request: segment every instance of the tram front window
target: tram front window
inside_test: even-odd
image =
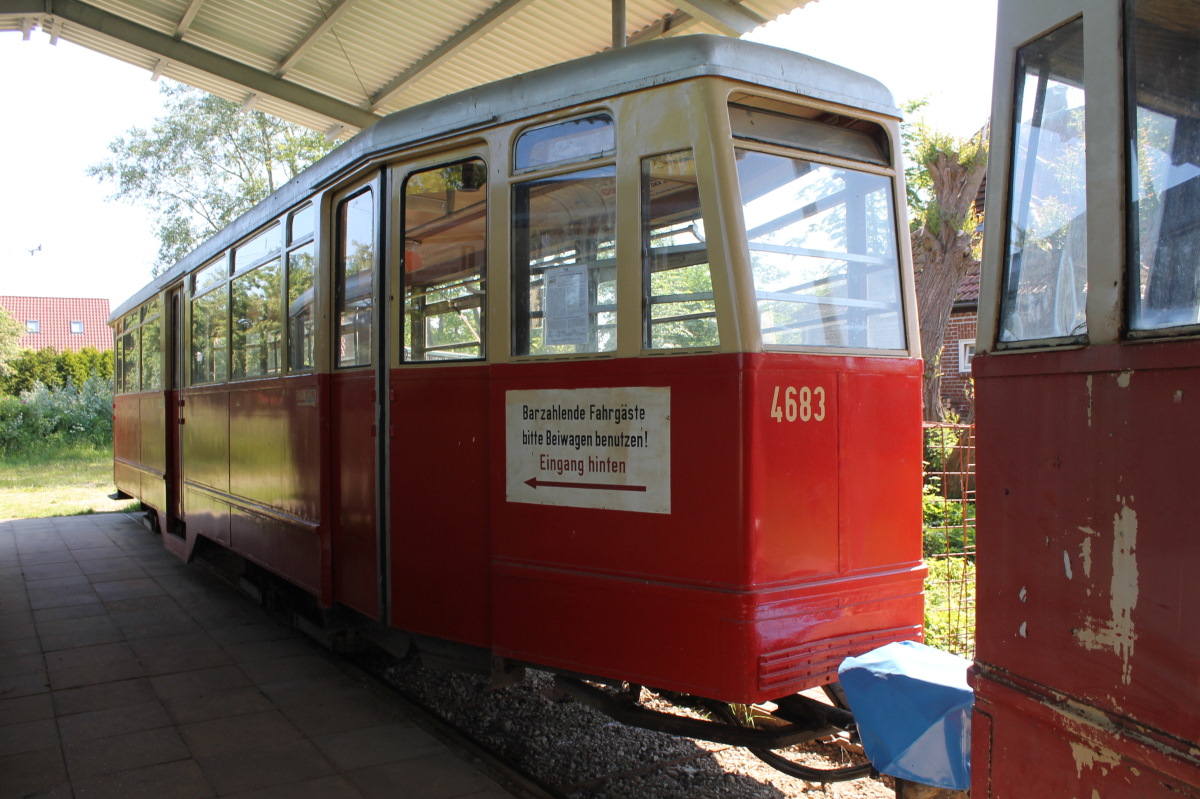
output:
[[[1014,119],[1009,238],[1003,283],[999,340],[1008,342],[1081,336],[1087,332],[1085,310],[1087,289],[1085,135],[1082,20],[1077,20],[1025,46],[1018,52],[1017,95]]]
[[[829,347],[863,349],[902,350],[906,347],[891,180],[885,177],[788,157],[747,150],[737,150],[738,173],[764,347]]]
[[[1139,0],[1128,3],[1128,92],[1135,106],[1130,115],[1133,122],[1129,235],[1131,254],[1128,280],[1131,328],[1140,330],[1200,324],[1200,98],[1197,94],[1200,78],[1200,14],[1181,15],[1174,0]]]

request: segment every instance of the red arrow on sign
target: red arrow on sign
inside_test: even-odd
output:
[[[622,485],[594,483],[567,482],[538,480],[535,476],[524,483],[535,489],[542,487],[554,487],[601,490],[635,491],[640,492],[648,491],[646,486],[630,485]]]

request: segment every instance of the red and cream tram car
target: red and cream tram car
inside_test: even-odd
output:
[[[1200,581],[1193,572],[1200,560],[1200,494],[1190,479],[1200,441],[1200,17],[1197,0],[1001,0],[979,335],[973,364],[978,432],[978,615],[972,791],[974,799],[1041,796],[1101,799],[1200,796],[1200,639],[1194,627],[1200,607]]]
[[[921,382],[896,109],[878,82],[804,56],[737,40],[693,35],[609,52],[455,95],[387,117],[334,151],[126,302],[113,316],[118,352],[115,469],[117,486],[149,507],[168,549],[187,559],[205,538],[308,591],[320,607],[337,607],[420,640],[450,642],[507,662],[731,702],[778,701],[833,680],[843,657],[921,634],[923,565],[920,558]]]

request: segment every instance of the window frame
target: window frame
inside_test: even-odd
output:
[[[398,273],[394,321],[396,354],[394,358],[398,364],[447,365],[461,363],[476,363],[489,360],[489,318],[491,311],[490,263],[493,207],[495,203],[493,193],[498,182],[492,180],[492,174],[486,151],[467,151],[448,160],[440,160],[436,162],[404,165],[401,179],[397,181],[398,187],[399,209],[394,227],[397,231]],[[470,303],[479,311],[478,354],[454,358],[411,358],[405,343],[409,330],[408,232],[409,182],[416,176],[474,162],[480,164],[483,170],[483,262],[475,279],[466,278],[464,284],[474,282],[479,284],[477,303]],[[459,347],[459,342],[446,347],[452,349]],[[502,190],[509,184],[499,181]]]
[[[903,177],[897,168],[818,152],[743,138],[733,138],[730,154],[736,172],[736,152],[740,150],[807,162],[819,167],[838,169],[879,177],[887,181],[893,241],[895,252],[897,287],[897,313],[900,333],[904,340],[899,348],[888,348],[800,344],[766,344],[763,335],[758,295],[749,258],[749,249],[746,253],[748,282],[751,293],[748,307],[753,313],[752,325],[763,352],[802,353],[826,355],[865,354],[874,357],[912,357],[919,352],[919,332],[916,328],[910,303],[916,303],[906,271],[910,268],[905,259],[904,237],[910,235],[901,226],[904,216],[901,212],[903,197],[897,197],[898,186]],[[744,208],[739,175],[735,184],[738,221],[744,223]],[[742,229],[748,246],[750,242],[749,230]]]
[[[692,300],[712,303],[712,310],[694,318],[711,318],[715,329],[716,339],[714,343],[683,347],[654,346],[654,325],[672,321],[671,318],[655,320],[653,314],[655,305],[664,305],[668,302],[655,302],[652,286],[654,249],[651,237],[651,198],[647,189],[648,174],[647,168],[654,159],[687,154],[691,157],[696,183],[698,219],[703,223],[709,213],[703,204],[702,168],[693,145],[655,153],[642,154],[638,158],[639,185],[638,189],[639,211],[638,219],[640,236],[639,242],[641,293],[641,350],[648,354],[670,354],[674,355],[695,354],[720,351],[723,339],[731,334],[722,330],[722,315],[719,309],[718,293],[715,284],[717,278],[713,265],[713,254],[708,245],[707,235],[702,241],[710,288],[708,297]],[[690,264],[682,268],[690,268],[701,264]]]
[[[317,367],[318,310],[319,306],[318,290],[319,284],[319,254],[317,249],[318,207],[314,199],[298,206],[284,215],[283,275],[282,288],[284,339],[284,375],[313,373]],[[309,316],[311,351],[304,345],[310,342],[304,338],[294,342],[291,313],[293,301],[291,297],[293,256],[307,248],[311,250],[311,299],[307,306]],[[298,236],[294,235],[294,221],[305,214],[310,214],[312,223],[307,230]],[[295,352],[312,354],[311,361],[296,365]]]
[[[1018,160],[1018,148],[1021,143],[1019,132],[1022,122],[1021,108],[1027,80],[1036,76],[1031,63],[1022,56],[1033,47],[1063,33],[1073,26],[1079,26],[1080,46],[1086,48],[1087,32],[1081,15],[1076,15],[1030,39],[1015,49],[1012,64],[1012,77],[1005,172],[1003,176],[1004,216],[998,225],[1003,225],[1000,265],[995,303],[995,328],[992,345],[995,351],[1020,350],[1053,347],[1075,346],[1089,342],[1091,321],[1087,312],[1088,296],[1093,288],[1088,280],[1090,272],[1085,249],[1084,258],[1085,289],[1083,296],[1084,326],[1082,331],[1055,336],[1035,336],[1020,338],[1005,338],[1005,332],[1009,299],[1020,294],[1020,286],[1011,289],[1014,223],[1018,214],[1029,209],[1018,209],[1018,170],[1020,166],[1035,168],[1041,150],[1034,151],[1032,159],[1027,152],[1025,161]],[[1083,175],[1084,209],[1082,215],[1085,227],[1082,236],[1086,249],[1091,219],[1086,193],[1091,171],[1087,154],[1088,80],[1085,65],[1080,64],[1081,80],[1078,89],[1083,92],[1083,111],[1084,149]],[[1036,89],[1032,103],[1037,104]],[[1034,180],[1032,173],[1024,179]],[[1040,147],[1040,127],[1037,143]]]
[[[976,339],[959,339],[957,343],[958,345],[958,374],[971,374],[971,363],[975,355],[976,349]]]
[[[615,155],[588,161],[577,161],[559,164],[541,171],[527,170],[508,182],[509,200],[508,230],[510,241],[509,287],[510,292],[509,323],[509,358],[514,361],[566,358],[572,359],[616,357],[619,347],[618,337],[620,314],[620,270],[616,250],[619,245],[621,210],[618,204],[620,171]],[[612,236],[613,241],[614,297],[612,309],[604,311],[614,315],[612,348],[602,350],[574,352],[519,352],[521,342],[527,351],[531,348],[533,312],[530,307],[530,268],[520,266],[521,238],[517,236],[516,221],[520,205],[517,201],[518,192],[532,183],[611,169],[611,175],[598,175],[594,177],[611,179],[613,187]],[[523,311],[523,318],[518,323],[517,314]]]
[[[616,159],[618,131],[617,116],[611,108],[601,107],[582,112],[574,111],[569,115],[560,118],[528,125],[517,130],[513,136],[509,154],[510,174],[517,179],[532,174],[553,171],[583,164]],[[601,117],[606,117],[609,123],[607,127],[612,132],[613,140],[612,148],[593,153],[573,156],[562,159],[519,167],[519,150],[521,142],[526,136],[556,127]]]
[[[1124,142],[1127,159],[1124,169],[1127,188],[1124,199],[1126,257],[1123,271],[1124,330],[1125,338],[1131,341],[1166,340],[1197,336],[1200,332],[1200,290],[1193,281],[1194,296],[1189,310],[1196,320],[1173,324],[1165,321],[1158,324],[1149,324],[1149,319],[1154,313],[1144,298],[1137,296],[1143,280],[1136,270],[1142,262],[1141,239],[1138,188],[1140,184],[1139,168],[1141,159],[1139,116],[1138,48],[1139,34],[1137,9],[1140,2],[1151,2],[1155,0],[1126,0],[1122,15],[1122,37],[1121,48],[1123,71],[1120,84],[1124,93],[1126,120]],[[1164,203],[1169,199],[1165,195],[1195,181],[1200,181],[1200,177],[1193,177],[1156,194]],[[1191,226],[1200,228],[1200,212],[1192,202],[1184,206],[1192,211]],[[1178,215],[1168,215],[1165,207],[1159,212],[1161,221],[1170,218],[1172,224],[1178,223]],[[1196,264],[1191,277],[1192,281],[1200,280],[1200,264]],[[1160,234],[1151,242],[1158,250],[1163,244]],[[1200,109],[1200,102],[1193,96],[1193,110]],[[1173,211],[1178,202],[1171,200]],[[1200,43],[1200,34],[1192,42]],[[1143,317],[1147,323],[1139,325]],[[1194,184],[1188,190],[1195,191]]]
[[[332,275],[334,302],[330,322],[332,329],[331,347],[332,351],[332,366],[335,371],[370,368],[376,364],[378,344],[376,340],[381,309],[378,302],[381,269],[383,268],[379,243],[379,232],[381,228],[381,192],[377,181],[373,178],[347,189],[334,198],[332,205],[333,228],[334,232]],[[369,320],[367,325],[370,335],[366,348],[368,357],[365,361],[357,356],[361,349],[356,346],[356,358],[353,362],[343,362],[341,354],[343,319],[346,315],[344,304],[346,255],[345,248],[345,229],[341,210],[363,195],[370,197],[369,207],[372,214],[371,246],[372,254]],[[356,321],[355,330],[361,329]],[[361,310],[354,315],[362,314]]]

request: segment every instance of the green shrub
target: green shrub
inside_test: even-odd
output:
[[[0,455],[18,454],[37,448],[86,445],[103,447],[110,442],[113,432],[112,417],[113,384],[111,379],[90,377],[78,387],[70,381],[60,387],[50,387],[37,383],[18,397],[0,397]]]
[[[974,656],[976,595],[975,564],[971,559],[960,557],[926,558],[928,572],[925,582],[925,639],[927,644],[968,658]]]
[[[968,553],[973,558],[975,542],[975,513],[973,504],[945,498],[936,493],[936,485],[927,485],[922,498],[923,508],[923,550],[925,558],[945,554],[957,554]]]
[[[114,355],[112,351],[99,351],[94,348],[86,347],[77,352],[58,352],[51,347],[36,351],[27,349],[6,363],[6,373],[0,376],[0,392],[16,397],[33,390],[37,383],[49,388],[61,388],[70,383],[81,387],[90,377],[111,380],[114,373]]]
[[[956,427],[945,425],[926,427],[924,434],[924,457],[926,474],[938,473],[944,471],[947,459],[957,447],[960,439],[961,429]]]

